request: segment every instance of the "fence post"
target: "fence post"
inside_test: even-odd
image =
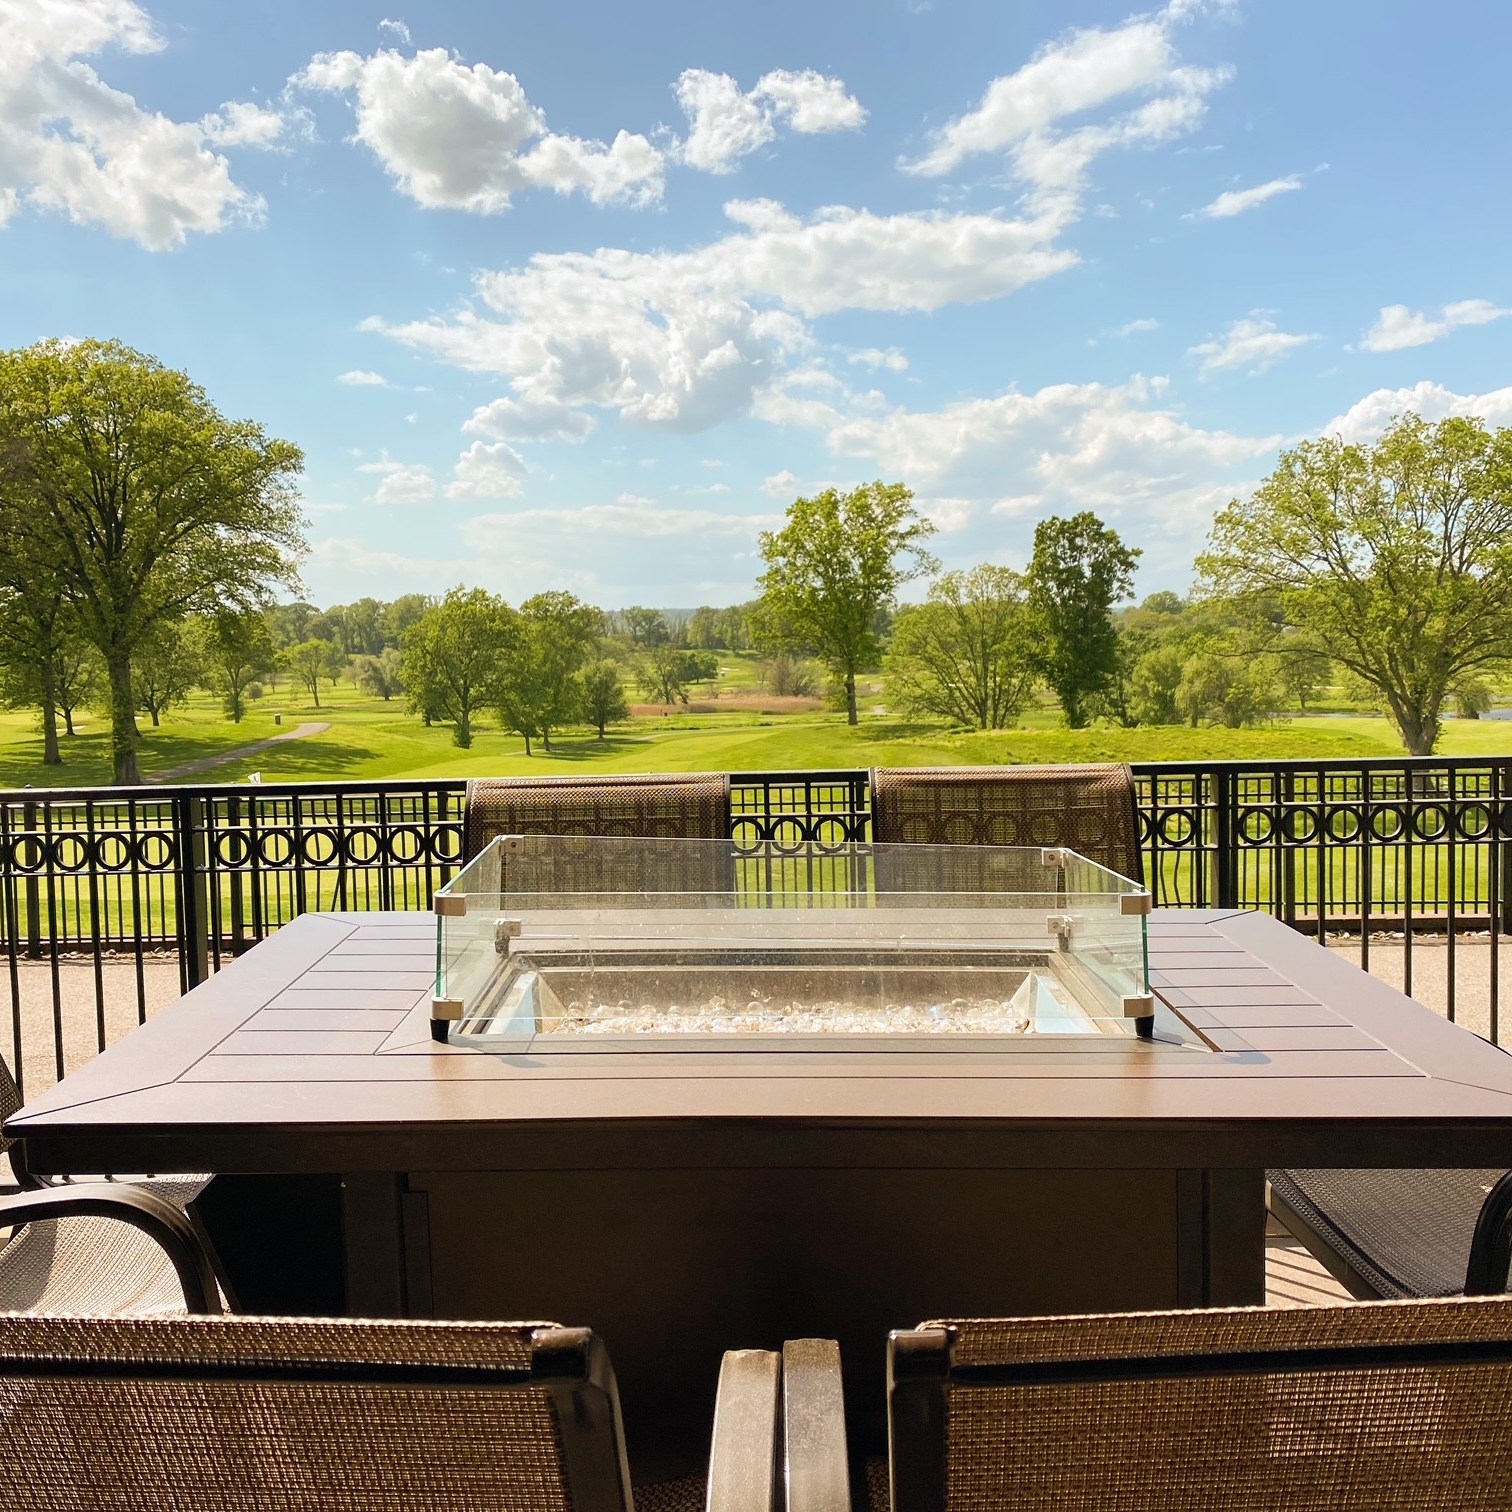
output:
[[[185,993],[209,977],[209,905],[207,872],[206,825],[202,822],[204,801],[186,789],[175,794],[174,809],[177,850],[180,859],[178,913],[178,943],[181,965],[181,984]]]
[[[1214,770],[1214,825],[1216,844],[1214,859],[1214,886],[1215,906],[1221,909],[1238,908],[1237,821],[1234,802],[1234,776],[1232,768],[1226,764]]]
[[[1512,766],[1500,763],[1494,770],[1495,776],[1493,792],[1491,832],[1495,865],[1499,867],[1499,889],[1498,906],[1491,920],[1492,933],[1512,934]]]
[[[39,871],[33,871],[26,876],[24,884],[27,924],[27,945],[26,954],[29,959],[42,959],[41,898],[39,876]],[[37,803],[29,799],[23,806],[24,833],[35,836],[38,823]],[[33,843],[40,853],[41,841],[34,839]]]

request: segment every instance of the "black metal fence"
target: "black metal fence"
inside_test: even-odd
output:
[[[11,1007],[9,1058],[22,1079],[45,1085],[278,926],[304,910],[421,909],[460,864],[462,780],[0,793],[0,913]],[[1512,927],[1512,760],[1422,759],[1341,762],[1149,764],[1137,767],[1147,877],[1161,905],[1263,909],[1334,942],[1346,937],[1358,960],[1495,1040],[1500,1034],[1500,934]],[[733,839],[742,850],[761,859],[868,837],[870,789],[865,771],[736,774],[732,779]]]

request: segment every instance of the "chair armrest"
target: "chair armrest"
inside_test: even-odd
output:
[[[1508,1172],[1492,1187],[1481,1208],[1473,1235],[1464,1290],[1467,1296],[1492,1295],[1508,1290],[1509,1264],[1512,1260],[1512,1172]]]
[[[841,1367],[838,1343],[832,1340],[808,1339],[785,1342],[782,1359],[783,1413],[783,1449],[785,1464],[786,1512],[850,1512],[851,1500]]]
[[[28,1191],[16,1196],[0,1198],[0,1227],[20,1227],[34,1222],[82,1217],[110,1219],[127,1223],[155,1241],[173,1266],[183,1292],[187,1312],[194,1314],[218,1314],[221,1310],[215,1275],[209,1258],[186,1215],[171,1203],[153,1193],[127,1185],[92,1183]]]
[[[781,1504],[777,1457],[780,1356],[767,1350],[728,1351],[723,1357],[717,1392],[707,1487],[706,1512],[780,1512]]]

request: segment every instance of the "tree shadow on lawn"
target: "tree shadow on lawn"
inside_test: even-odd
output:
[[[619,754],[649,747],[653,743],[645,737],[612,734],[601,740],[595,737],[553,741],[549,751],[538,741],[532,742],[532,758],[574,762],[594,762]]]

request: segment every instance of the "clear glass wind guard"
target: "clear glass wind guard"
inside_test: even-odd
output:
[[[437,952],[433,1026],[438,1039],[503,1052],[1003,1049],[1060,1046],[1108,1050],[1111,1041],[1199,1042],[1150,994],[1146,927],[1151,897],[1141,886],[1065,849],[853,844],[745,851],[729,841],[571,836],[504,836],[496,839],[436,896]]]

